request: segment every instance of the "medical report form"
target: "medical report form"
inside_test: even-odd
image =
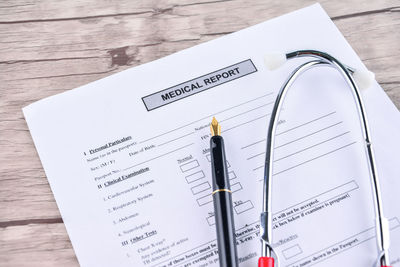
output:
[[[221,124],[226,147],[231,187],[233,195],[237,247],[241,266],[256,266],[261,248],[259,237],[259,219],[261,211],[263,174],[267,127],[277,92],[290,73],[304,59],[294,60],[277,70],[271,72],[264,67],[264,54],[274,50],[287,52],[300,49],[313,49],[326,51],[353,68],[366,68],[321,7],[317,4],[137,67],[119,73],[70,91],[41,100],[24,108],[24,113],[35,144],[80,264],[86,266],[219,266],[212,201],[209,145],[211,117],[215,116]],[[366,155],[356,108],[350,91],[338,73],[329,68],[321,67],[309,71],[299,78],[288,95],[280,117],[276,138],[273,178],[273,245],[279,254],[281,266],[293,267],[310,266],[373,266],[378,254],[375,237],[373,202]],[[392,266],[400,266],[400,167],[397,157],[400,146],[400,117],[398,111],[378,84],[374,83],[363,95],[374,143],[385,212],[390,221]]]

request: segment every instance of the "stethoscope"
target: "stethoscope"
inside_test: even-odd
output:
[[[335,58],[328,54],[323,52],[312,50],[301,50],[281,55],[278,53],[269,55],[266,59],[266,64],[268,68],[273,69],[285,64],[286,60],[301,57],[313,57],[317,60],[312,60],[301,65],[293,71],[278,93],[271,115],[267,139],[265,164],[264,175],[263,200],[263,209],[260,220],[260,233],[262,245],[262,252],[258,264],[259,267],[273,267],[275,260],[279,266],[279,258],[271,244],[272,230],[272,210],[271,206],[272,172],[272,168],[274,153],[273,149],[275,141],[274,137],[281,108],[288,90],[299,76],[306,71],[314,67],[321,66],[329,66],[335,68],[343,77],[351,90],[357,106],[359,118],[365,142],[365,148],[367,153],[370,176],[373,188],[374,207],[376,219],[375,227],[379,254],[377,261],[377,266],[382,267],[388,267],[390,264],[388,252],[389,246],[389,226],[388,221],[383,214],[382,203],[379,182],[369,130],[367,119],[359,88],[354,80],[356,79],[358,84],[366,86],[374,80],[374,75],[370,72],[363,72],[346,66]]]

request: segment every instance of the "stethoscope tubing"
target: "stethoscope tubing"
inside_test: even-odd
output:
[[[262,258],[270,258],[274,256],[279,261],[272,247],[272,210],[271,206],[272,202],[272,174],[275,138],[275,134],[280,112],[285,98],[288,91],[299,76],[306,71],[312,68],[322,66],[327,66],[332,67],[340,73],[351,90],[357,109],[361,128],[365,145],[365,150],[367,155],[369,172],[371,180],[373,194],[376,223],[375,225],[379,255],[378,262],[379,266],[386,266],[390,265],[388,252],[389,246],[389,228],[387,220],[383,214],[380,186],[370,134],[366,113],[360,91],[353,77],[354,69],[346,66],[330,55],[321,51],[311,50],[300,50],[286,54],[286,59],[291,59],[301,57],[313,57],[317,59],[305,63],[296,68],[291,74],[281,88],[277,95],[276,100],[271,115],[268,130],[264,171],[263,202],[263,209],[261,214],[260,227],[260,233],[262,245],[262,250],[261,252]]]

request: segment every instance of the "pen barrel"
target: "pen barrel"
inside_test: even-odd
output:
[[[212,137],[210,141],[210,151],[212,168],[213,198],[216,227],[219,259],[221,267],[237,267],[238,263],[235,234],[232,195],[230,188],[223,138],[217,135]]]
[[[232,202],[231,193],[225,191],[221,191],[214,194],[213,195],[216,228],[218,248],[219,259],[220,263],[220,267],[237,267],[238,265],[236,242],[234,227],[234,222],[232,208]]]

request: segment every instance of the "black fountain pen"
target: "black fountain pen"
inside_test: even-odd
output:
[[[217,120],[214,117],[210,127],[212,136],[210,140],[210,147],[213,190],[212,194],[213,196],[215,219],[220,267],[237,267],[238,265],[233,213],[232,194],[228,177],[227,167],[225,154],[224,143],[221,133],[221,128]]]

